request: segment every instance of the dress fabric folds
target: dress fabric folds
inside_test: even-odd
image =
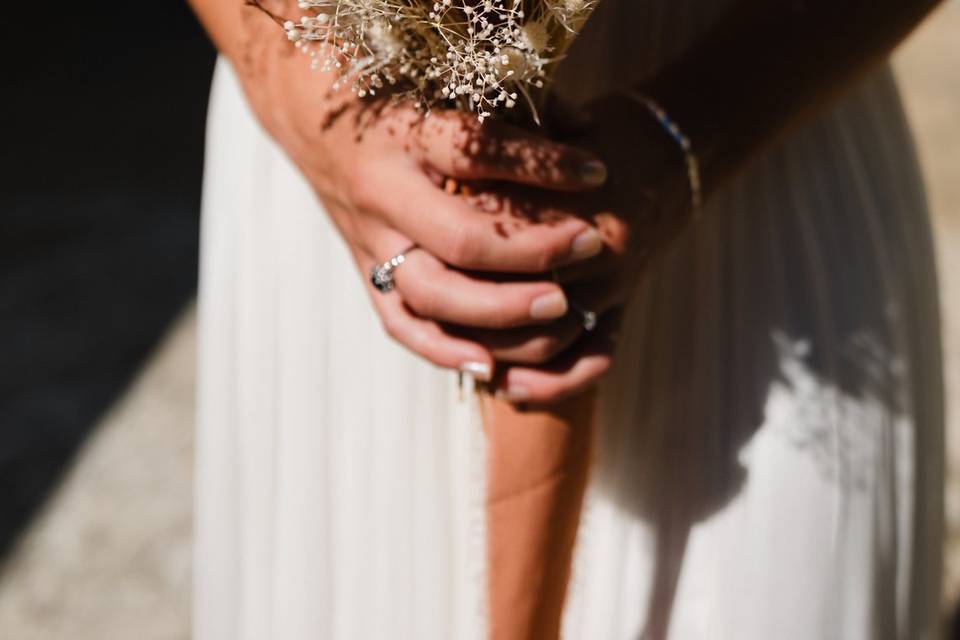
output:
[[[581,525],[562,631],[568,640],[701,639],[922,639],[936,637],[942,508],[943,408],[936,277],[923,188],[893,79],[882,69],[830,109],[758,159],[716,198],[650,272],[630,300],[613,373],[601,388],[597,457]],[[195,639],[202,640],[479,640],[485,637],[484,436],[473,398],[457,389],[456,376],[420,361],[386,338],[352,258],[306,182],[257,124],[227,63],[220,62],[212,91],[202,229],[196,519]],[[574,100],[587,100],[654,72],[721,15],[725,2],[604,0],[561,70],[558,89]]]

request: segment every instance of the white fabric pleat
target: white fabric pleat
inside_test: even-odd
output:
[[[598,456],[582,522],[563,629],[569,640],[698,639],[921,639],[934,637],[939,585],[943,415],[935,273],[923,192],[894,86],[885,71],[764,156],[719,196],[647,275],[628,307],[615,370],[602,391]],[[459,396],[454,376],[426,365],[385,338],[353,261],[307,184],[257,125],[228,66],[219,66],[213,91],[204,200],[199,395],[195,639],[200,640],[466,640],[485,637],[484,439],[474,403]],[[581,100],[647,75],[717,16],[723,3],[604,1],[560,75],[560,91]]]
[[[385,337],[348,252],[301,177],[258,128],[243,103],[233,77],[221,69],[214,90],[213,113],[232,112],[211,119],[205,204],[200,355],[197,522],[197,638],[263,639],[272,638],[483,638],[483,435],[472,405],[459,399],[455,378],[414,359]]]

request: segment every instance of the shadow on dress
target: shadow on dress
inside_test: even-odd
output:
[[[916,175],[869,176],[875,194],[894,193],[887,203],[864,201],[859,193],[839,193],[828,185],[843,184],[842,176],[858,170],[855,156],[837,159],[826,152],[818,164],[794,165],[785,154],[774,153],[744,179],[762,181],[768,188],[747,190],[742,180],[716,202],[648,275],[626,316],[617,367],[603,393],[597,487],[623,511],[643,523],[657,540],[650,598],[644,607],[642,639],[666,639],[691,530],[727,506],[743,490],[748,474],[739,455],[765,424],[769,399],[786,393],[800,418],[777,432],[814,459],[824,476],[841,485],[841,491],[870,491],[879,442],[891,437],[895,421],[909,425],[917,454],[935,450],[942,418],[937,311],[929,232],[924,222],[905,225],[897,206],[908,206],[921,217],[925,208]],[[917,510],[938,509],[939,466],[906,463],[919,469],[914,489]],[[829,123],[812,131],[807,142],[811,151],[831,149],[820,137],[830,135]],[[893,419],[860,420],[848,413],[866,405]],[[917,251],[902,251],[903,243],[913,243]],[[822,216],[821,207],[838,212]],[[918,530],[917,540],[930,539]],[[914,425],[931,427],[918,433]]]

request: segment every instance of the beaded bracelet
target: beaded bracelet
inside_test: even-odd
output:
[[[688,181],[691,194],[691,209],[696,213],[701,209],[703,202],[702,184],[699,159],[693,151],[691,141],[683,132],[679,126],[656,101],[641,93],[627,90],[622,93],[628,97],[644,105],[657,120],[664,129],[678,145],[683,153],[685,161]]]

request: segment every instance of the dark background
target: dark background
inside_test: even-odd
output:
[[[200,189],[206,98],[215,54],[184,1],[149,3],[18,3],[24,6],[3,9],[2,40],[0,190],[0,562],[70,462],[74,453],[113,399],[121,393],[170,322],[194,295],[196,285]]]

